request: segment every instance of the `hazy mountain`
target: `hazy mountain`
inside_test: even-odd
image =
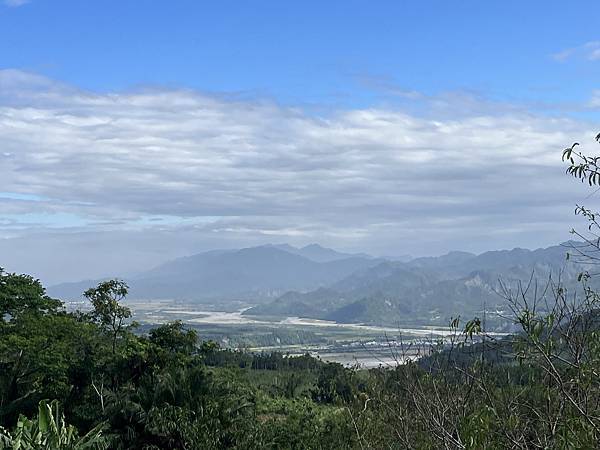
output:
[[[410,261],[414,259],[413,255],[408,254],[404,254],[402,255],[382,255],[381,258],[386,260],[393,261],[403,262],[405,263]]]
[[[499,279],[510,285],[520,280],[527,281],[533,275],[543,285],[552,274],[556,279],[561,273],[564,280],[574,280],[582,266],[566,261],[567,246],[560,245],[534,250],[518,249],[486,252],[479,255],[462,252],[452,252],[439,257],[418,258],[407,263],[385,261],[372,267],[363,268],[323,289],[305,293],[287,293],[274,301],[248,310],[245,314],[292,316],[296,315],[347,322],[387,324],[412,322],[416,320],[443,323],[451,316],[461,315],[481,315],[483,308],[490,311],[506,308],[506,302],[499,294]]]
[[[349,258],[353,258],[376,259],[373,257],[364,253],[352,254],[339,252],[335,250],[321,246],[318,244],[312,244],[299,248],[286,244],[276,244],[271,246],[285,251],[294,254],[301,256],[316,262],[329,262]]]
[[[357,323],[388,324],[415,322],[445,323],[448,318],[459,314],[466,316],[481,314],[484,304],[487,310],[505,309],[504,300],[497,294],[500,278],[509,284],[521,280],[528,280],[534,272],[536,278],[543,281],[562,272],[563,279],[573,280],[582,267],[565,261],[566,245],[534,250],[518,249],[486,252],[479,255],[463,252],[453,252],[437,257],[418,258],[407,262],[388,261],[364,255],[350,255],[314,244],[299,248],[284,243],[236,250],[217,250],[176,259],[126,280],[131,287],[130,298],[166,298],[203,302],[226,302],[230,300],[247,300],[259,304],[245,314],[277,316],[297,316]],[[66,299],[78,299],[84,290],[96,284],[98,280],[59,285],[49,289],[49,294]]]
[[[472,271],[495,271],[499,273],[511,272],[529,277],[533,268],[540,275],[547,275],[551,272],[568,269],[577,269],[577,264],[566,264],[566,254],[574,243],[569,241],[559,245],[533,250],[518,248],[507,250],[488,251],[479,255],[463,252],[452,252],[439,257],[418,258],[407,263],[407,267],[434,272],[440,277],[451,279],[469,275]]]
[[[291,247],[270,245],[236,250],[218,250],[176,259],[151,270],[126,280],[130,286],[130,298],[168,298],[189,300],[193,301],[247,299],[258,301],[275,298],[290,290],[306,291],[329,285],[359,270],[371,267],[382,261],[368,257],[350,256],[314,245],[298,249]],[[63,284],[49,288],[49,294],[63,298],[79,298],[84,290],[96,284],[99,280],[90,280],[84,282]],[[303,257],[300,253],[310,254],[313,258]],[[317,262],[314,258],[323,260]]]

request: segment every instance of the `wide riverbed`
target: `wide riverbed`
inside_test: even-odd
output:
[[[183,304],[175,305],[171,302],[140,302],[131,303],[135,319],[145,324],[159,324],[175,320],[179,320],[198,329],[199,335],[209,339],[213,339],[230,348],[241,348],[234,341],[246,338],[252,343],[252,335],[278,334],[283,331],[288,332],[308,331],[313,340],[305,335],[302,341],[285,343],[280,341],[257,345],[248,344],[242,347],[249,351],[279,351],[283,353],[298,354],[309,353],[324,360],[338,362],[348,366],[357,365],[366,368],[380,366],[389,367],[429,353],[431,346],[441,342],[448,342],[457,331],[446,327],[425,326],[409,328],[346,323],[298,317],[268,318],[244,315],[248,305],[235,311],[222,311],[199,308],[195,305]]]
[[[203,324],[219,324],[223,325],[232,324],[287,325],[313,327],[324,327],[341,328],[375,332],[381,332],[382,334],[399,333],[408,334],[418,336],[447,336],[455,332],[447,327],[432,327],[426,326],[418,328],[408,328],[388,327],[347,323],[340,323],[332,321],[297,317],[290,317],[274,320],[267,320],[252,316],[248,316],[243,314],[248,308],[244,308],[234,312],[218,311],[207,311],[172,308],[164,308],[160,311],[170,315],[181,316],[181,320],[192,323]],[[189,316],[195,316],[190,319]]]

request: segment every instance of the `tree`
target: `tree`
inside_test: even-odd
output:
[[[585,217],[588,221],[588,228],[589,234],[585,234],[573,229],[570,232],[583,241],[581,245],[573,245],[572,250],[575,257],[586,263],[600,263],[600,258],[599,254],[600,250],[600,224],[599,220],[600,216],[599,212],[589,209],[582,205],[577,204],[575,210],[575,214]],[[600,186],[600,156],[594,156],[585,154],[581,151],[577,150],[580,144],[576,142],[571,146],[566,148],[563,152],[562,157],[563,161],[569,162],[566,172],[582,182],[586,182],[591,186]],[[596,134],[595,140],[600,144],[600,134]]]
[[[315,388],[312,394],[315,401],[325,403],[333,403],[340,401],[348,403],[355,398],[354,385],[352,378],[353,372],[342,365],[338,363],[330,363],[322,366],[319,371]]]
[[[39,281],[28,275],[18,275],[14,273],[7,273],[0,266],[0,323],[6,321],[6,319],[12,320],[25,313],[44,314],[55,312],[62,306],[61,302],[46,295],[45,289]]]
[[[99,283],[97,287],[89,289],[83,295],[91,301],[93,308],[92,316],[102,328],[111,335],[112,341],[112,347],[113,355],[116,351],[116,345],[118,337],[124,330],[124,321],[132,316],[130,309],[120,304],[128,294],[128,286],[124,281],[114,279]]]
[[[156,345],[171,352],[176,353],[190,354],[195,350],[198,340],[197,334],[195,330],[186,330],[182,322],[180,321],[175,321],[155,328],[150,331],[149,336],[151,342]]]

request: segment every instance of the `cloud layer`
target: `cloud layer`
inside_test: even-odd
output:
[[[520,109],[486,105],[458,95],[449,98],[427,99],[420,115],[394,107],[342,110],[318,117],[299,109],[262,100],[251,101],[193,91],[156,89],[104,94],[86,92],[22,71],[0,71],[0,206],[0,252],[8,262],[14,257],[19,243],[45,236],[59,247],[82,233],[92,242],[102,233],[120,233],[119,246],[125,254],[138,252],[121,246],[123,234],[155,236],[158,241],[147,243],[150,253],[169,246],[165,232],[179,231],[176,247],[183,254],[209,247],[269,241],[320,242],[344,248],[365,250],[379,253],[424,254],[455,248],[478,250],[516,245],[539,245],[566,238],[573,205],[588,192],[565,176],[560,161],[560,150],[574,141],[591,137],[595,129],[570,119],[532,115]],[[72,267],[81,276],[110,272],[110,265],[99,262],[92,268]],[[138,266],[140,258],[131,258],[131,270]]]

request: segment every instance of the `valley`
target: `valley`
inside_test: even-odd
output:
[[[429,354],[432,347],[446,342],[456,333],[448,327],[422,325],[409,328],[401,327],[368,325],[298,317],[257,317],[243,314],[252,307],[246,304],[238,310],[220,311],[215,309],[216,305],[206,305],[202,310],[196,305],[172,301],[134,300],[127,303],[133,312],[133,318],[140,323],[140,332],[145,332],[153,327],[177,320],[185,324],[187,328],[196,330],[201,339],[217,342],[221,348],[256,353],[278,352],[292,356],[308,354],[328,362],[334,362],[362,368],[389,367]],[[83,305],[73,303],[71,307],[81,309]],[[501,337],[504,333],[490,333]]]
[[[129,287],[129,301],[147,323],[161,323],[167,320],[181,320],[194,326],[295,327],[312,332],[323,329],[330,333],[343,328],[357,333],[374,332],[394,333],[399,329],[443,329],[458,315],[466,320],[476,317],[484,319],[489,332],[510,332],[514,326],[506,317],[507,310],[506,291],[513,289],[523,280],[529,280],[541,289],[559,276],[569,289],[575,286],[578,273],[585,269],[583,265],[567,258],[568,253],[577,251],[578,242],[566,242],[559,245],[534,250],[520,249],[488,251],[478,255],[466,252],[454,251],[441,256],[416,258],[408,261],[389,260],[365,254],[348,254],[314,244],[299,248],[286,244],[272,244],[235,250],[215,250],[175,259],[150,270],[124,278]],[[103,280],[87,280],[82,282],[60,284],[49,288],[50,295],[83,305],[82,292]]]

